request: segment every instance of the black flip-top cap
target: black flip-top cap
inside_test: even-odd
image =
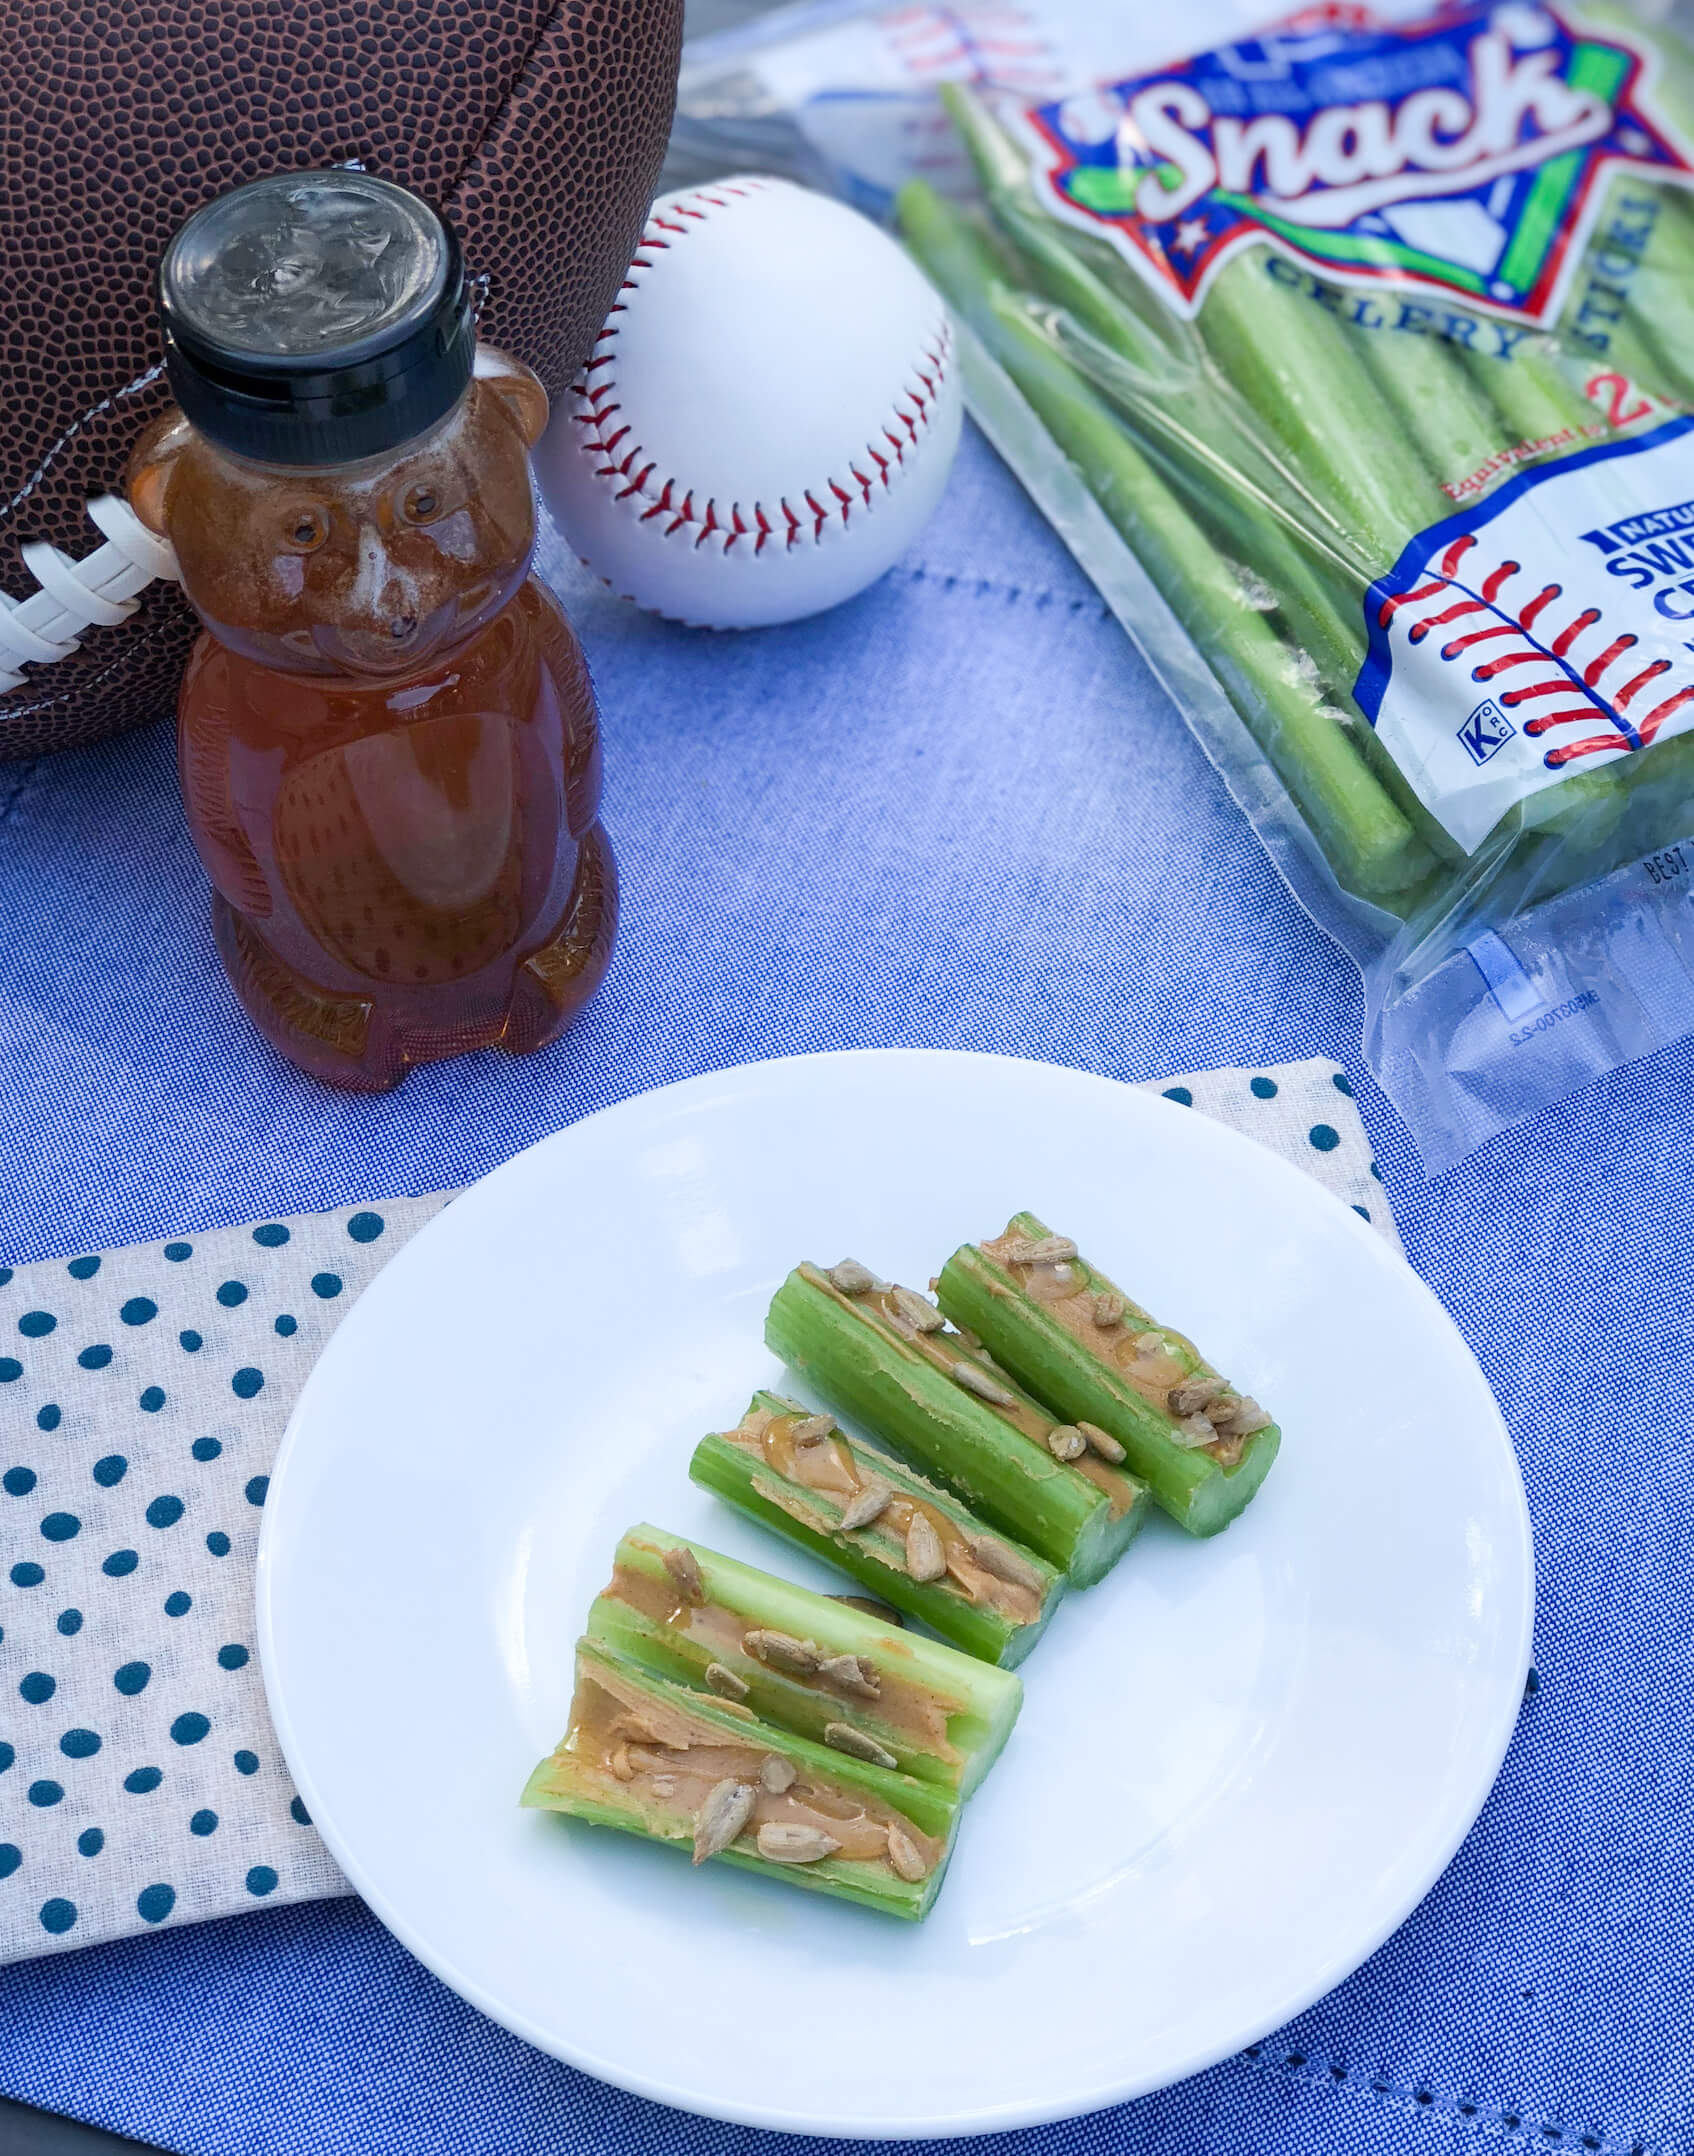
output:
[[[167,371],[177,402],[192,424],[222,448],[255,460],[295,466],[336,465],[378,455],[422,434],[454,406],[471,377],[475,344],[473,313],[458,239],[433,207],[403,187],[356,170],[285,172],[233,189],[197,210],[171,241],[160,267],[158,286]]]

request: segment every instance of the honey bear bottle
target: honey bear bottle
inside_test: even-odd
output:
[[[186,671],[179,708],[179,763],[190,828],[212,881],[215,940],[248,1015],[281,1052],[319,1080],[367,1092],[394,1086],[414,1064],[489,1046],[524,1054],[553,1041],[593,991],[608,965],[617,911],[614,861],[598,824],[600,753],[595,701],[584,658],[556,599],[530,571],[536,526],[528,451],[547,421],[547,393],[527,367],[477,343],[457,238],[429,206],[402,188],[355,171],[283,174],[236,189],[197,211],[166,250],[159,285],[168,374],[178,404],[136,446],[127,482],[135,514],[174,546],[185,591],[204,627]]]

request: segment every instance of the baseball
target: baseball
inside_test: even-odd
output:
[[[882,575],[922,529],[942,493],[959,438],[962,408],[952,332],[943,303],[895,242],[866,218],[830,199],[773,177],[741,176],[660,198],[598,342],[535,455],[543,497],[570,545],[612,589],[650,610],[692,625],[746,628],[795,620],[848,600]]]

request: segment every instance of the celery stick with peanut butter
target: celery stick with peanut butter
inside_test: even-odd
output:
[[[1016,1215],[1001,1236],[955,1251],[937,1280],[938,1301],[954,1324],[975,1329],[1001,1364],[1080,1429],[1106,1431],[1160,1506],[1191,1534],[1212,1535],[1238,1516],[1262,1482],[1276,1456],[1281,1435],[1270,1413],[1235,1388],[1203,1358],[1190,1340],[1155,1321],[1064,1237],[1027,1212]]]
[[[915,1777],[964,1798],[975,1788],[1006,1742],[1021,1705],[1022,1687],[1017,1676],[905,1629],[893,1608],[879,1618],[650,1525],[629,1529],[617,1546],[612,1579],[591,1606],[586,1637],[604,1650],[674,1682],[744,1705],[761,1720],[858,1759]]]
[[[766,1319],[766,1342],[824,1395],[992,1523],[1065,1573],[1073,1586],[1088,1586],[1109,1570],[1147,1517],[1148,1491],[1118,1437],[1098,1421],[1070,1422],[1032,1389],[1024,1389],[969,1322],[953,1326],[931,1300],[911,1289],[882,1280],[851,1258],[826,1269],[802,1263],[779,1288]]]
[[[949,1791],[763,1723],[742,1703],[697,1692],[616,1657],[594,1640],[578,1642],[575,1690],[566,1737],[529,1777],[521,1802],[690,1851],[696,1865],[715,1858],[913,1921],[923,1918],[939,1889],[958,1823],[960,1799]]]
[[[970,1656],[1010,1669],[1040,1636],[1066,1586],[1062,1572],[906,1465],[794,1400],[760,1391],[737,1427],[702,1439],[689,1466],[692,1479],[736,1508],[843,1570],[884,1603],[919,1620]]]

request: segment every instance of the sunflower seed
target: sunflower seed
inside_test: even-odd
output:
[[[1199,1449],[1215,1442],[1218,1434],[1214,1426],[1205,1415],[1196,1412],[1176,1422],[1171,1434],[1174,1442],[1184,1449]]]
[[[980,1569],[1005,1582],[1039,1593],[1044,1585],[1041,1576],[1022,1556],[1005,1544],[986,1537],[977,1537],[970,1542],[970,1551]]]
[[[760,1786],[769,1794],[783,1794],[792,1787],[797,1777],[797,1770],[789,1760],[777,1754],[768,1754],[762,1762],[759,1771]]]
[[[769,1666],[793,1675],[806,1676],[816,1673],[823,1658],[821,1652],[815,1644],[772,1629],[756,1628],[743,1634],[742,1645],[745,1651]]]
[[[895,1286],[891,1292],[891,1299],[896,1309],[921,1333],[933,1333],[944,1328],[945,1320],[940,1312],[926,1298],[903,1286]]]
[[[901,1613],[888,1604],[869,1596],[853,1594],[838,1594],[827,1597],[885,1624],[898,1628],[903,1628],[905,1621]]]
[[[1088,1449],[1086,1439],[1080,1429],[1069,1425],[1056,1425],[1047,1432],[1046,1443],[1047,1447],[1054,1457],[1062,1461],[1073,1461]]]
[[[729,1777],[715,1784],[705,1797],[697,1815],[693,1847],[693,1862],[697,1865],[727,1849],[741,1834],[750,1821],[756,1804],[757,1792],[753,1785]]]
[[[846,1530],[856,1530],[871,1524],[886,1508],[893,1495],[889,1485],[879,1479],[871,1478],[847,1503],[841,1515],[840,1526]]]
[[[848,1257],[827,1270],[827,1277],[842,1294],[856,1297],[870,1292],[876,1286],[875,1277],[864,1265]]]
[[[801,1823],[767,1822],[759,1827],[756,1840],[760,1855],[773,1862],[802,1864],[815,1862],[833,1855],[842,1845],[821,1829]]]
[[[1207,1412],[1217,1427],[1233,1438],[1245,1438],[1270,1426],[1274,1419],[1260,1404],[1246,1395],[1220,1405]]]
[[[1124,1446],[1100,1427],[1090,1422],[1082,1421],[1075,1426],[1083,1436],[1089,1448],[1102,1458],[1114,1465],[1122,1464],[1126,1456]]]
[[[1117,1326],[1123,1321],[1126,1306],[1122,1297],[1114,1292],[1102,1292],[1095,1295],[1092,1309],[1093,1321],[1099,1328],[1109,1328]]]
[[[836,1428],[834,1418],[826,1414],[817,1414],[805,1418],[792,1426],[791,1435],[793,1443],[801,1449],[807,1449],[817,1445],[833,1434]]]
[[[917,1883],[927,1876],[928,1866],[921,1852],[913,1840],[898,1826],[890,1824],[887,1830],[888,1861],[898,1877],[910,1883]]]
[[[938,1579],[945,1573],[946,1565],[942,1541],[933,1524],[922,1510],[914,1510],[905,1538],[905,1563],[908,1574],[916,1582],[925,1583]]]
[[[1132,1343],[1136,1359],[1147,1360],[1162,1356],[1166,1351],[1166,1343],[1163,1334],[1149,1330],[1136,1335]]]
[[[714,1692],[737,1701],[743,1700],[748,1696],[750,1688],[746,1681],[733,1671],[718,1662],[711,1662],[704,1672],[705,1685]]]
[[[704,1583],[698,1562],[692,1550],[682,1546],[676,1546],[664,1551],[662,1562],[668,1575],[686,1602],[700,1606],[706,1599]]]
[[[1199,1377],[1186,1379],[1170,1389],[1168,1399],[1169,1411],[1180,1420],[1206,1408],[1227,1389],[1222,1378]]]
[[[952,1365],[949,1373],[954,1381],[987,1403],[998,1406],[1010,1406],[1015,1404],[1013,1395],[997,1383],[975,1364],[960,1360]]]
[[[1013,1243],[1007,1253],[1009,1263],[1020,1266],[1061,1263],[1076,1259],[1078,1255],[1078,1247],[1074,1240],[1062,1236],[1051,1235],[1041,1238],[1023,1238]]]
[[[865,1656],[847,1653],[825,1658],[820,1665],[819,1674],[842,1690],[864,1699],[875,1700],[880,1696],[881,1684],[880,1676],[873,1663]]]
[[[897,1757],[868,1735],[844,1723],[831,1721],[824,1728],[824,1743],[864,1762],[875,1764],[889,1770],[897,1770]]]

